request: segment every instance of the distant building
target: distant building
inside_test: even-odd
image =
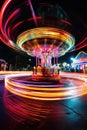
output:
[[[82,51],[81,52],[80,51],[74,59],[74,62],[73,60],[72,66],[76,72],[80,72],[87,73],[87,53],[86,53]]]

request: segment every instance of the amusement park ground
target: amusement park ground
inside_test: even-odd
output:
[[[46,115],[44,119],[43,117],[40,121],[32,121],[32,122],[25,119],[25,121],[20,122],[15,120],[16,118],[18,119],[17,115],[16,114],[14,118],[14,110],[16,109],[13,109],[13,115],[11,110],[10,112],[5,105],[3,100],[5,88],[4,86],[4,82],[0,81],[0,130],[87,130],[87,94],[74,98],[65,100],[55,101],[49,102],[51,103],[46,102],[45,105],[47,105],[48,108],[51,109],[50,112],[45,111]],[[7,98],[12,96],[11,92],[8,96],[9,97],[4,97]],[[22,112],[19,113],[23,114]],[[3,76],[1,75],[0,75],[1,77]],[[33,112],[35,112],[34,110]],[[86,74],[85,75],[86,77]],[[49,105],[50,104],[52,105]],[[40,110],[39,111],[40,113]]]

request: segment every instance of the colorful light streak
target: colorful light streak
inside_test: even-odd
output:
[[[38,27],[40,28],[36,28],[28,30],[20,34],[17,39],[17,43],[19,47],[23,50],[27,52],[27,50],[24,48],[23,47],[24,44],[26,47],[26,42],[28,41],[32,42],[30,43],[32,46],[32,52],[34,50],[35,52],[35,45],[33,48],[33,40],[38,39],[44,38],[46,40],[48,38],[59,40],[61,40],[60,44],[59,42],[57,46],[58,47],[55,47],[58,52],[59,55],[63,55],[64,54],[72,48],[73,45],[74,47],[75,42],[74,38],[67,32],[63,30],[57,28],[45,27]],[[42,42],[41,46],[38,41],[39,49],[39,51],[41,47],[43,51],[45,46],[46,49],[45,44],[45,40],[43,44]],[[66,50],[62,47],[60,52],[58,49],[60,47],[61,41],[64,47],[64,45],[66,46]],[[50,50],[54,51],[56,50],[51,48],[52,44],[49,46],[49,50],[52,49]],[[40,54],[37,55],[41,55],[40,52],[40,51],[36,52]],[[33,55],[35,56],[35,54],[33,54],[31,51],[31,54],[29,55]],[[51,56],[53,57],[53,53]],[[28,49],[29,53],[30,51]],[[37,44],[36,45],[37,47]],[[28,48],[28,45],[27,46]]]
[[[69,21],[62,19],[59,21],[62,22],[71,26],[73,24],[69,22]]]
[[[26,2],[24,2],[25,9],[28,4],[29,6],[29,12],[30,10],[32,14],[32,18],[27,17],[26,19],[22,19],[22,21],[19,16],[20,15],[22,10],[21,9],[21,4],[18,6],[13,7],[15,6],[13,6],[12,12],[6,16],[6,20],[5,17],[4,17],[6,13],[8,7],[10,8],[12,1],[13,0],[5,0],[5,1],[1,9],[0,14],[1,14],[0,17],[1,15],[0,20],[0,24],[1,34],[0,38],[5,44],[14,49],[19,51],[19,48],[15,45],[16,43],[15,44],[16,39],[14,37],[14,32],[17,32],[19,27],[24,26],[24,22],[26,23],[28,20],[31,21],[30,19],[32,19],[32,21],[34,21],[36,28],[37,26],[39,27],[38,23],[40,22],[38,20],[44,19],[43,16],[36,16],[33,5],[32,6],[32,1],[30,0],[26,0]],[[77,50],[79,50],[86,47],[87,45],[87,33],[86,33],[82,36],[84,36],[83,40],[79,40],[82,41],[76,44],[76,48],[71,50],[70,49],[67,51],[71,52]],[[63,24],[63,23],[70,26],[73,24],[68,21],[62,18],[62,20],[61,18],[58,22],[59,24],[59,22]],[[84,29],[86,32],[86,24],[81,20],[80,20],[84,25]],[[19,21],[16,21],[15,19],[17,16],[19,20],[20,19]],[[12,44],[8,41],[12,41],[13,44]],[[42,5],[44,6],[43,3]],[[49,5],[48,3],[47,6]],[[46,4],[45,2],[44,4]]]
[[[2,20],[1,20],[3,17],[4,12],[6,9],[8,5],[12,0],[6,0],[3,5],[2,8],[0,15],[0,29],[2,26]]]
[[[7,75],[20,74],[28,74],[29,75],[30,74],[31,76],[32,72],[33,71],[0,71],[0,81],[4,80]]]
[[[6,109],[7,114],[14,120],[20,123],[21,122],[23,122],[27,120],[30,123],[38,122],[38,123],[42,121],[44,120],[42,119],[48,119],[46,118],[50,115],[53,115],[58,118],[65,113],[64,110],[63,106],[62,106],[57,102],[53,102],[55,101],[48,102],[48,100],[43,102],[41,101],[43,100],[33,100],[29,98],[25,98],[21,96],[15,95],[15,93],[9,93],[8,89],[5,89],[3,97],[4,104]],[[74,80],[72,81],[73,78],[73,76],[76,82],[78,81],[80,83],[76,86],[78,87],[76,89],[74,85],[70,91],[68,89],[67,92],[69,95],[71,95],[69,94],[73,95],[72,99],[75,95],[75,97],[81,96],[77,94],[81,94],[82,95],[87,93],[87,75],[85,74],[69,73],[61,72],[61,76],[67,79],[65,80],[68,80],[70,78],[73,84]],[[19,74],[17,75],[12,75],[12,81],[19,80],[18,77],[18,75],[20,76]],[[80,86],[79,88],[79,84],[81,84]],[[72,100],[68,100],[66,101],[70,101]],[[61,85],[60,90],[62,87]],[[16,78],[17,76],[17,79],[14,78]],[[21,87],[20,84],[19,86]],[[10,76],[9,78],[11,78]],[[82,84],[81,82],[82,80]],[[70,89],[70,87],[68,88]],[[54,87],[53,89],[55,89]],[[43,90],[43,87],[42,88]]]
[[[5,0],[5,1],[1,9],[0,14],[0,23],[1,35],[1,39],[5,44],[14,49],[19,51],[18,47],[15,45],[14,41],[11,40],[11,35],[10,37],[11,28],[8,28],[7,30],[7,26],[11,20],[12,20],[14,19],[12,18],[17,16],[17,12],[18,14],[20,10],[18,9],[13,12],[7,19],[4,25],[3,27],[3,25],[4,15],[7,8],[12,1],[13,0]],[[10,41],[12,41],[13,44],[10,43]],[[10,22],[10,24],[11,24],[11,23]]]
[[[4,18],[6,9],[9,7],[10,7],[12,1],[10,0],[8,1],[6,0],[3,5],[1,11],[1,18],[0,22],[1,21],[0,25],[2,36],[2,38],[1,38],[4,43],[10,47],[12,47],[14,49],[19,51],[20,50],[18,46],[16,45],[16,41],[14,40],[16,40],[13,35],[13,32],[17,33],[17,29],[21,27],[25,23],[32,20],[33,22],[34,20],[36,27],[37,25],[38,20],[41,20],[42,18],[42,16],[36,16],[34,10],[34,8],[33,8],[31,0],[28,0],[27,3],[28,5],[29,3],[30,10],[32,14],[32,18],[30,18],[28,17],[27,19],[16,21],[16,17],[18,17],[21,13],[21,6],[15,6],[14,10],[13,8],[11,13],[9,16],[9,13],[6,19],[4,19]],[[64,35],[63,37],[63,32],[65,35],[65,31],[64,33],[62,29],[61,36],[62,34],[62,39],[60,35],[60,38],[61,40],[66,41],[65,47],[66,45],[67,47],[61,50],[63,50],[63,51],[60,52],[62,56],[63,55],[64,55],[66,52],[69,51],[72,45],[69,44],[72,44],[67,42],[71,42],[71,41],[68,40],[71,39],[71,35],[69,39],[69,35],[70,35],[68,32],[68,36],[65,36],[68,37],[67,40]],[[45,30],[46,36],[47,39],[47,35],[48,35],[48,38],[50,37],[49,34],[50,35],[48,30],[48,32],[46,31]],[[56,33],[51,31],[51,35],[55,35],[53,34]],[[29,54],[30,56],[31,52],[27,52],[27,54]],[[69,23],[68,22],[68,21],[65,20],[65,22]],[[3,25],[3,20],[4,20],[4,24]],[[74,40],[72,37],[73,41],[72,42],[74,42]],[[65,53],[64,52],[65,49],[66,50],[68,51],[65,51]],[[35,37],[38,35],[34,34],[36,35]],[[39,36],[41,35],[39,34],[38,34]],[[24,41],[26,40],[24,39],[23,39]],[[52,50],[55,51],[55,50],[56,49]],[[59,57],[59,53],[58,54]],[[26,4],[25,5],[26,7]]]
[[[37,22],[37,18],[34,11],[31,1],[32,0],[28,0],[29,4],[32,14],[36,27],[38,25]]]
[[[51,100],[49,101],[56,100],[60,100],[72,98],[80,96],[87,93],[87,77],[82,76],[78,76],[78,77],[74,75],[74,76],[70,74],[68,75],[62,75],[61,74],[62,78],[67,77],[68,79],[72,79],[77,80],[82,83],[78,84],[80,85],[70,86],[65,87],[64,84],[58,85],[60,84],[43,84],[43,81],[42,84],[38,84],[35,82],[27,81],[27,84],[26,82],[26,78],[30,76],[29,75],[23,74],[24,75],[20,74],[18,75],[12,75],[6,76],[5,81],[5,85],[6,89],[12,93],[22,97],[31,99],[40,100]]]
[[[82,40],[80,41],[82,42],[77,43],[75,47],[76,48],[69,51],[70,52],[74,52],[72,51],[83,49],[81,48],[87,47],[87,36]]]

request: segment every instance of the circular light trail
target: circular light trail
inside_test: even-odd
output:
[[[37,27],[39,28],[34,28],[26,31],[20,34],[17,39],[17,43],[20,48],[25,51],[29,54],[35,56],[37,52],[37,56],[38,58],[41,54],[43,50],[44,51],[48,50],[48,51],[52,57],[58,56],[58,57],[65,54],[68,51],[72,48],[72,45],[73,47],[75,43],[75,39],[67,32],[61,29],[49,27]],[[48,43],[44,41],[47,41],[47,39],[51,39],[51,41],[55,40],[55,42]],[[40,41],[41,39],[45,39],[41,41]],[[54,54],[55,52],[55,56]]]
[[[61,75],[63,79],[64,78],[73,79],[81,83],[78,83],[82,85],[67,85],[66,87],[64,83],[60,83],[44,82],[40,81],[42,82],[36,82],[32,80],[31,81],[31,76],[27,74],[18,74],[16,75],[12,75],[6,76],[5,81],[5,85],[8,91],[10,91],[10,92],[19,96],[21,96],[25,98],[33,99],[38,100],[60,100],[72,98],[80,96],[87,93],[87,77],[83,77],[83,79],[80,75],[78,78],[76,74],[76,77],[74,74],[74,79],[72,74],[72,76],[70,75]]]

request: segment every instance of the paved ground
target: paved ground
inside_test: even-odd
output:
[[[87,130],[87,95],[84,95],[80,97],[66,100],[61,101],[57,101],[45,102],[35,101],[27,99],[22,98],[7,92],[5,88],[4,87],[4,82],[0,82],[0,130]]]

